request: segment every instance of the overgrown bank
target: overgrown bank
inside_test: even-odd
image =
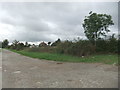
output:
[[[56,61],[69,62],[77,62],[92,63],[97,63],[112,64],[116,64],[117,66],[118,62],[118,56],[115,54],[105,54],[97,55],[93,55],[86,57],[82,56],[84,57],[80,57],[68,55],[62,54],[53,53],[49,53],[43,52],[45,53],[41,52],[34,52],[22,51],[24,50],[20,51],[12,50],[14,52],[27,56],[34,58],[43,59]]]

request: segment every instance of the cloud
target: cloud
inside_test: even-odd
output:
[[[0,36],[1,36],[0,40],[7,38],[12,42],[12,40],[16,39],[21,41],[36,42],[40,41],[44,41],[48,42],[49,41],[53,42],[54,41],[58,38],[62,38],[60,39],[65,40],[67,39],[72,40],[75,38],[80,37],[84,39],[86,38],[84,33],[84,29],[82,28],[82,24],[84,19],[88,14],[91,11],[98,13],[104,13],[112,15],[115,25],[109,28],[112,29],[110,34],[115,33],[117,34],[118,26],[118,10],[117,2],[89,2],[91,3],[85,2],[80,2],[76,3],[72,2],[50,2],[52,3],[44,2],[26,2],[20,3],[14,2],[12,3],[0,3],[0,13],[1,11],[0,18],[0,32],[1,30]]]

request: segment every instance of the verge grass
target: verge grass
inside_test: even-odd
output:
[[[53,53],[47,53],[43,52],[45,53],[41,52],[34,52],[22,51],[10,50],[12,51],[20,54],[34,58],[43,59],[56,61],[69,62],[77,62],[92,63],[97,63],[112,64],[118,64],[118,55],[116,54],[105,54],[93,55],[86,57],[79,57],[68,55]]]

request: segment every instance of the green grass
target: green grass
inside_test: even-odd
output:
[[[0,53],[2,50],[2,48],[0,48]]]
[[[13,51],[20,54],[34,58],[43,59],[56,61],[71,62],[78,62],[93,63],[98,63],[111,64],[115,63],[118,64],[118,55],[116,54],[107,54],[101,55],[103,54],[99,55],[92,55],[88,57],[82,57],[84,58],[80,57],[73,56],[61,54],[51,53],[47,53],[33,52],[21,51],[11,50]]]

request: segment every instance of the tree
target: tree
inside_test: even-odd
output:
[[[54,42],[53,42],[51,46],[57,46],[60,42],[61,44],[61,41],[58,37],[58,40]]]
[[[10,48],[13,49],[20,50],[24,49],[25,45],[23,43],[16,40],[15,39],[12,43],[12,44]]]
[[[8,46],[9,42],[6,38],[2,43],[2,48],[6,48]]]
[[[30,45],[32,44],[28,44],[28,47],[32,46]]]
[[[28,47],[29,46],[28,42],[25,42],[25,47]]]
[[[13,49],[17,49],[17,47],[19,43],[19,42],[20,41],[14,40],[11,45],[12,50]]]
[[[22,50],[24,48],[24,44],[22,43],[18,43],[17,46],[16,50]]]
[[[20,41],[14,40],[12,43],[13,46],[17,46],[17,45],[19,42]]]
[[[51,43],[52,42],[48,42],[49,47]]]
[[[114,25],[111,15],[103,14],[92,13],[92,10],[89,14],[89,16],[86,16],[84,20],[83,27],[85,31],[84,32],[88,39],[95,45],[96,45],[96,40],[99,38],[101,38],[101,36],[106,36],[106,33],[111,31],[107,28],[111,25]]]

